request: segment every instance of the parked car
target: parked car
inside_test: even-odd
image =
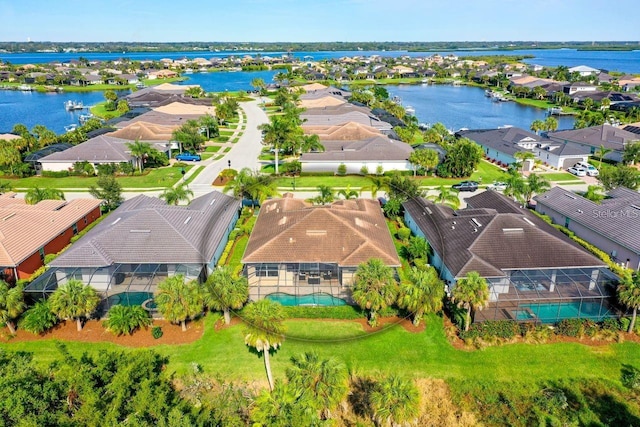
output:
[[[457,184],[452,185],[452,188],[462,192],[463,191],[475,192],[478,188],[478,182],[474,181],[464,181]]]
[[[573,166],[579,168],[581,168],[585,170],[588,176],[599,176],[599,172],[597,168],[590,164],[586,162],[580,162]]]
[[[572,174],[576,176],[581,176],[579,177],[585,176],[587,175],[587,171],[585,169],[577,167],[569,167],[567,171]]]
[[[187,152],[183,152],[175,156],[176,160],[183,161],[200,161],[202,157],[198,154],[191,153]]]
[[[508,185],[504,182],[497,182],[497,181],[492,184],[490,184],[487,188],[490,190],[498,191],[502,191],[506,190],[507,186]]]

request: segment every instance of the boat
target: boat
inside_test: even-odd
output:
[[[140,82],[139,82],[134,86],[138,89],[142,89],[146,87],[144,83]]]
[[[70,133],[68,132],[72,132],[76,130],[78,126],[77,124],[69,124],[71,125],[64,126],[65,132]]]
[[[418,126],[419,129],[423,131],[424,131],[430,128],[431,126],[431,124],[429,123],[419,123]]]
[[[429,79],[425,79],[427,78],[421,80],[422,85],[423,84],[429,84]]]
[[[391,101],[397,104],[400,104],[402,101],[400,97],[396,95],[391,98]]]
[[[90,113],[86,114],[81,114],[79,117],[79,121],[81,124],[85,124],[86,122],[92,118],[94,118],[94,115]]]
[[[494,95],[494,91],[490,89],[486,89],[485,92],[485,96],[488,97],[492,97]]]
[[[18,85],[18,90],[25,92],[29,92],[33,91],[33,87],[32,87],[28,85],[24,84],[19,86]]]
[[[69,111],[76,110],[80,110],[85,108],[82,101],[79,101],[67,100],[64,104],[66,110]]]
[[[411,107],[413,106],[408,106],[404,108],[406,109],[405,110],[406,114],[411,115],[415,115],[415,108]]]
[[[548,109],[547,112],[550,115],[562,115],[563,113],[563,111],[561,107],[552,107]]]

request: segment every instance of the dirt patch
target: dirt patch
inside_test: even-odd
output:
[[[214,181],[213,180],[212,186],[224,186],[233,179],[230,178],[221,176],[217,176]]]
[[[187,323],[187,331],[183,332],[180,326],[161,320],[155,320],[152,326],[161,326],[164,335],[158,339],[154,339],[151,333],[151,328],[138,330],[131,335],[116,336],[102,326],[101,321],[91,320],[85,324],[82,331],[76,331],[76,321],[68,321],[62,322],[46,333],[41,335],[36,335],[23,330],[18,330],[15,336],[11,337],[6,329],[0,333],[0,342],[21,342],[41,340],[55,340],[89,342],[110,342],[120,345],[131,347],[147,347],[165,344],[173,345],[191,343],[202,337],[204,329],[204,325],[202,320]]]

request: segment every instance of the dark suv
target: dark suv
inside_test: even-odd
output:
[[[478,188],[478,182],[474,181],[464,181],[457,184],[452,185],[452,188],[462,192],[463,191],[475,192]]]

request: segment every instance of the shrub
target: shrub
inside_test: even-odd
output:
[[[347,172],[347,166],[343,163],[342,163],[338,166],[337,170],[337,174],[340,175],[345,175]]]
[[[180,161],[176,161],[176,162],[172,164],[172,167],[187,168],[185,167],[189,166],[188,164]]]
[[[398,239],[404,242],[406,242],[409,238],[411,235],[411,231],[410,229],[406,227],[402,227],[397,231],[397,235]]]
[[[155,339],[158,339],[162,337],[163,336],[163,332],[161,327],[159,326],[154,326],[151,330],[152,337]]]
[[[149,313],[141,306],[133,306],[115,305],[108,311],[108,319],[103,323],[105,327],[118,336],[124,334],[131,335],[137,328],[149,326],[152,322]]]
[[[66,177],[70,176],[69,171],[49,171],[43,170],[42,173],[42,177],[58,178]]]
[[[58,317],[51,311],[48,300],[41,300],[25,312],[18,325],[23,329],[36,334],[42,334],[50,329],[58,323]]]
[[[363,175],[367,175],[369,174],[369,170],[367,166],[365,165],[363,165],[360,170],[360,173]]]
[[[556,324],[556,331],[558,334],[570,337],[582,337],[585,333],[584,323],[582,319],[564,319]]]
[[[615,332],[622,330],[621,327],[621,323],[619,319],[615,318],[608,318],[603,321],[601,326],[602,330],[609,331],[617,331]]]

